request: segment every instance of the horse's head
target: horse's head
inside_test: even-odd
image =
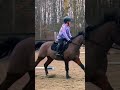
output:
[[[88,31],[93,31],[94,30],[94,32],[96,31],[97,33],[92,34],[91,36],[93,35],[94,36],[95,35],[96,39],[94,38],[94,40],[90,40],[93,41],[93,43],[99,44],[99,43],[96,43],[96,41],[99,42],[99,40],[101,40],[101,42],[105,40],[107,44],[110,44],[107,42],[107,40],[110,40],[111,41],[110,43],[112,44],[112,43],[115,43],[117,44],[120,45],[120,17],[117,14],[114,15],[114,14],[113,15],[107,15],[104,17],[104,20],[100,24],[94,26],[94,27],[88,28],[87,33]],[[102,37],[98,35],[104,35]],[[96,41],[94,42],[95,39]],[[100,32],[99,30],[101,30]],[[96,29],[98,29],[96,30]],[[97,31],[98,30],[98,32]],[[98,38],[100,38],[98,39]],[[103,39],[105,39],[103,40]],[[97,36],[98,36],[98,37]],[[92,38],[93,39],[93,38]],[[98,41],[97,41],[98,40]]]
[[[120,45],[120,17],[116,19],[116,23],[115,24],[116,28],[112,31],[112,38],[113,42],[119,45]]]
[[[111,24],[110,23],[109,30],[107,30],[111,32],[111,38],[114,44],[115,43],[119,45],[120,45],[120,15],[118,11],[116,10],[113,11],[115,12],[109,13],[107,14],[106,12],[106,15],[104,17],[104,22],[110,22]],[[111,23],[111,22],[112,22],[113,23]],[[111,30],[110,31],[110,29],[111,29]]]
[[[118,14],[114,19],[115,24],[114,22],[113,26],[114,24],[114,29],[112,31],[112,37],[111,38],[113,42],[119,45],[120,45],[120,16]]]

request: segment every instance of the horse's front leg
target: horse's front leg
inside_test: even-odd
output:
[[[7,73],[7,77],[5,79],[1,84],[0,86],[0,90],[8,90],[9,87],[12,86],[13,82],[14,83],[24,75],[26,73],[19,74],[21,73],[17,74],[19,73],[14,74],[16,73]]]
[[[46,76],[48,75],[48,68],[47,70],[48,65],[54,60],[52,58],[48,56],[47,59],[47,60],[44,65]]]
[[[33,70],[34,71],[30,71],[28,72],[30,79],[29,81],[23,89],[24,90],[34,90],[35,86],[35,71]]]
[[[85,72],[85,67],[84,66],[80,60],[80,58],[78,57],[72,61],[76,62],[74,63],[77,63]]]
[[[66,74],[66,79],[72,78],[69,76],[69,61],[67,60],[63,61],[65,62],[65,66]]]
[[[101,75],[98,79],[97,74],[94,78],[94,82],[93,80],[92,83],[99,87],[103,90],[114,90],[110,84],[108,80],[106,75],[102,76]]]

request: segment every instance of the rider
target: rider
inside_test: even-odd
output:
[[[73,42],[71,40],[72,36],[70,32],[70,25],[72,20],[73,19],[68,16],[67,16],[65,17],[64,18],[64,22],[61,28],[60,29],[59,33],[56,40],[58,42],[57,51],[56,55],[59,56],[60,56],[62,52],[61,51],[63,44],[64,41],[66,41],[70,43]],[[60,47],[61,47],[61,48],[60,49]]]

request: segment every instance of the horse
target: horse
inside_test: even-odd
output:
[[[69,61],[72,60],[76,63],[84,70],[85,67],[84,66],[80,60],[79,56],[80,54],[80,48],[83,43],[84,39],[84,37],[82,33],[80,32],[79,34],[75,36],[72,40],[72,43],[69,43],[68,47],[63,53],[63,57],[56,56],[56,51],[52,50],[51,48],[54,42],[53,41],[49,41],[42,44],[39,50],[39,52],[38,57],[36,61],[36,65],[34,66],[37,66],[40,61],[42,61],[46,56],[47,58],[47,60],[44,65],[45,69],[45,73],[47,77],[48,73],[47,67],[54,59],[57,60],[64,61],[65,65],[66,75],[66,79],[72,78],[69,76]]]
[[[111,48],[113,43],[117,43],[115,44],[120,45],[120,26],[119,19],[120,21],[119,17],[115,16],[107,16],[109,17],[105,18],[103,22],[95,26],[90,26],[86,28],[86,32],[87,38],[86,36],[85,45],[86,48],[85,53],[86,53],[85,56],[86,60],[85,58],[85,66],[86,64],[85,73],[85,82],[90,82],[97,86],[103,90],[113,90],[112,86],[110,84],[106,74],[107,70],[108,61],[107,58],[107,54],[110,49]]]
[[[29,90],[33,88],[34,90],[34,77],[35,79],[34,71],[35,57],[34,59],[35,50],[37,50],[39,46],[40,47],[43,43],[44,42],[40,42],[35,45],[34,46],[35,42],[35,41],[34,37],[30,37],[25,39],[24,40],[16,38],[8,38],[7,40],[0,44],[0,60],[2,63],[2,59],[6,57],[8,57],[7,60],[9,60],[8,68],[6,77],[4,81],[0,84],[0,90],[7,90],[13,83],[19,79],[28,72],[28,73],[30,77],[30,79],[26,86],[22,89],[25,90]]]

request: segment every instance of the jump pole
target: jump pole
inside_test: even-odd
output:
[[[49,70],[53,70],[56,69],[52,66],[48,66],[47,69]],[[34,68],[37,69],[44,70],[44,67],[38,67]]]

